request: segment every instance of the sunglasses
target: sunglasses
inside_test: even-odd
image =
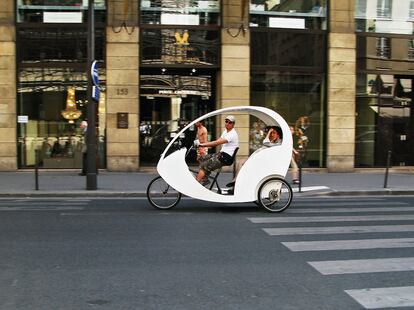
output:
[[[232,122],[226,119],[225,122],[226,123],[232,123]]]

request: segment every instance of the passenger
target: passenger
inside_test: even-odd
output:
[[[208,136],[207,138],[208,133],[206,127],[204,126],[202,121],[200,121],[195,124],[195,125],[197,129],[197,138],[200,143],[206,143]],[[207,155],[208,148],[206,147],[198,147],[197,150],[197,161],[200,162],[202,157],[203,157],[206,155]]]
[[[211,172],[220,168],[224,165],[232,165],[232,157],[235,151],[239,146],[239,141],[237,132],[234,128],[235,124],[235,117],[229,114],[225,119],[225,129],[222,134],[221,137],[214,141],[201,143],[196,140],[194,144],[198,147],[215,147],[219,145],[222,145],[221,151],[217,153],[205,155],[201,160],[200,165],[200,169],[196,177],[196,180],[201,183],[205,186],[209,184],[208,176],[212,173]]]
[[[268,131],[266,136],[262,143],[264,145],[259,149],[254,152],[258,152],[264,148],[280,145],[281,145],[283,137],[283,133],[281,128],[278,126],[270,126],[272,127],[268,127]],[[244,159],[237,162],[236,167],[236,174],[232,181],[225,186],[230,187],[234,187],[237,176],[238,173],[243,165],[246,161],[248,159]]]

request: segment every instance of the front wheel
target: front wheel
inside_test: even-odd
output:
[[[174,189],[167,183],[165,181],[160,175],[152,180],[149,184],[147,188],[147,192],[146,192],[148,200],[152,206],[158,209],[168,209],[172,208],[177,205],[181,198],[182,194]]]
[[[286,181],[282,179],[277,177],[273,177],[263,182],[259,188],[258,193],[258,204],[263,207],[266,211],[275,213],[283,211],[288,208],[291,202],[293,195],[292,190],[290,186]]]

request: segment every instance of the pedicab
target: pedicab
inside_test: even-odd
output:
[[[253,106],[237,106],[216,110],[206,114],[192,121],[173,137],[161,155],[157,165],[157,171],[159,175],[150,182],[147,188],[147,197],[151,205],[158,209],[170,209],[177,205],[183,195],[196,199],[212,202],[223,203],[245,203],[252,202],[262,207],[269,212],[281,212],[288,208],[292,200],[293,195],[291,187],[285,179],[290,164],[292,153],[292,135],[289,127],[285,120],[276,112],[265,107]],[[199,122],[211,117],[232,114],[239,114],[241,113],[255,116],[267,126],[279,126],[282,130],[283,136],[282,143],[276,146],[260,148],[250,155],[238,172],[233,189],[221,189],[217,180],[220,170],[210,176],[213,180],[210,187],[205,187],[195,179],[195,171],[190,168],[185,159],[191,148],[184,147],[174,150],[174,145],[179,145],[178,140],[189,128]],[[236,132],[238,126],[236,121]],[[217,187],[213,188],[214,183]]]

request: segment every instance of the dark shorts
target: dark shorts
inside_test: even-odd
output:
[[[201,159],[200,168],[205,171],[208,176],[211,172],[220,168],[223,166],[222,162],[219,160],[218,153],[214,153],[216,154],[208,154],[202,157]]]

